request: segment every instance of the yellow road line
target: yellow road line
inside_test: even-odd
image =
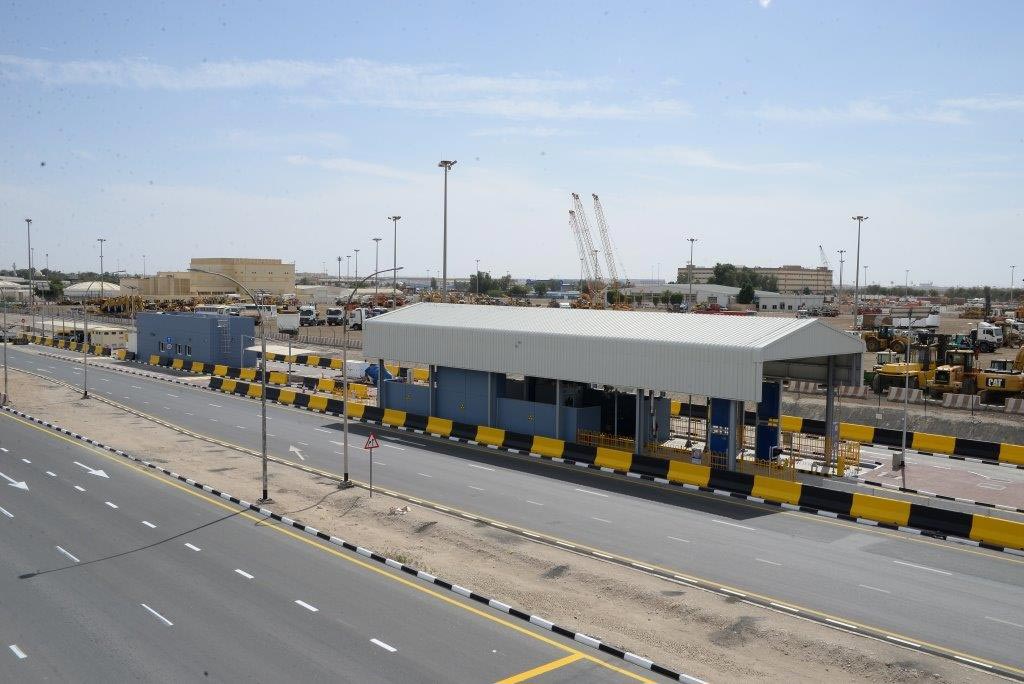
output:
[[[129,468],[157,481],[175,488],[218,507],[234,512],[243,517],[306,544],[439,600],[571,654],[579,659],[585,659],[637,681],[653,684],[652,681],[518,625],[439,593],[422,584],[401,577],[379,567],[353,557],[348,553],[325,545],[307,536],[277,525],[273,520],[239,509],[192,487],[167,479],[165,475],[152,472],[147,468],[127,461],[122,457],[113,455],[105,451],[3,412],[1,415],[52,437],[62,440],[103,457],[124,467]]]
[[[566,657],[549,662],[528,670],[511,676],[496,682],[496,684],[519,684],[533,678],[576,662],[581,659],[581,655],[571,654]]]

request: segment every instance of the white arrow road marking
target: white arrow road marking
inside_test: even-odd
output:
[[[54,546],[59,552],[67,557],[77,564],[81,561],[72,554],[62,547],[58,545],[59,546]]]
[[[378,639],[374,638],[370,642],[389,652],[393,653],[397,651],[397,649],[382,641]]]
[[[289,453],[295,453],[300,459],[304,461],[305,459],[300,449],[290,444],[289,449]]]
[[[147,605],[143,603],[140,605],[153,615],[163,622],[168,626],[173,626],[173,623],[169,620]]]
[[[24,481],[17,481],[7,475],[0,472],[0,476],[7,481],[10,486],[27,491],[29,491],[29,487],[27,485]]]
[[[109,479],[109,476],[101,469],[94,469],[88,466],[77,461],[72,462],[78,466],[90,472],[89,474],[104,478]]]
[[[10,644],[9,648],[14,654],[18,659],[24,659],[28,656],[15,644]]]

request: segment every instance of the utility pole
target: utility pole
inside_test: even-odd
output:
[[[2,326],[3,338],[3,386],[2,401],[0,401],[0,405],[5,405],[8,400],[8,375],[7,350],[9,331],[7,323],[7,311],[8,305],[6,291],[0,287],[0,296],[3,300],[3,322]]]
[[[372,239],[375,243],[375,273],[379,274],[379,244],[383,238],[377,237]],[[375,293],[374,302],[375,306],[379,305],[378,299],[379,295],[379,275],[375,275],[374,280]]]
[[[687,312],[691,312],[694,304],[693,299],[693,257],[694,245],[698,238],[691,237],[686,239],[690,244],[690,256],[687,267],[688,271],[688,295]],[[686,447],[691,446],[692,422],[692,393],[689,397],[687,409],[687,434]]]
[[[28,263],[29,297],[30,327],[29,335],[34,334],[34,294],[33,271],[31,239],[31,228],[32,218],[26,218],[25,220],[27,227],[27,241]]]
[[[475,259],[476,265],[476,293],[478,298],[480,294],[480,272],[479,265],[480,259]]]
[[[346,255],[346,280],[350,279],[351,268],[350,270],[351,264],[351,255]]]
[[[393,273],[393,282],[392,286],[393,290],[392,294],[394,305],[397,309],[398,302],[397,297],[397,222],[401,219],[401,215],[396,215],[388,217],[393,223],[394,230],[393,245],[393,268],[395,269]]]
[[[909,302],[909,269],[905,269],[905,297]]]
[[[837,294],[837,310],[842,296],[843,279],[843,275],[844,257],[846,250],[841,249],[837,250],[840,256],[839,290]]]
[[[856,215],[850,218],[856,221],[858,226],[857,233],[857,249],[856,254],[855,289],[853,313],[855,329],[862,329],[857,324],[857,316],[859,305],[859,282],[860,260],[861,230],[863,220],[869,220],[867,216]],[[865,287],[866,285],[866,268],[865,266]]]
[[[48,274],[49,272],[48,252],[46,252],[45,255],[45,262],[46,266],[45,267]],[[1012,281],[1012,275],[1011,277],[1011,283]]]
[[[104,263],[103,246],[106,240],[105,238],[97,238],[100,248],[100,300],[103,301],[103,287],[104,267]]]
[[[442,160],[437,165],[444,169],[444,189],[443,212],[443,244],[442,267],[442,301],[445,301],[447,297],[447,189],[448,173],[457,161]]]
[[[1013,294],[1014,296],[1014,275],[1016,266],[1011,264],[1011,275],[1009,297],[1009,303],[1012,308],[1014,301]]]
[[[341,256],[337,256],[338,270],[338,276],[339,284],[340,286],[341,276],[341,264],[342,258]]]
[[[358,254],[360,250],[357,247],[355,250],[354,248],[355,258],[355,273],[354,275],[357,280],[358,278]]]

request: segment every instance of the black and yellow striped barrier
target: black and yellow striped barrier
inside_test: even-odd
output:
[[[993,549],[1024,549],[1024,523],[980,515],[947,510],[873,495],[847,492],[757,475],[718,469],[685,461],[649,457],[609,448],[590,446],[542,436],[513,432],[498,428],[467,424],[432,416],[423,416],[402,411],[358,404],[277,387],[267,387],[267,399],[282,404],[335,415],[348,414],[350,418],[506,450],[516,453],[525,452],[545,458],[558,459],[618,473],[633,473],[643,478],[690,486],[706,491],[722,490],[761,502],[791,506],[811,512],[828,511],[848,520],[866,519],[890,529],[910,528],[927,531],[935,536],[969,539]],[[213,377],[210,382],[211,389],[237,395],[260,398],[261,386],[229,378]]]
[[[53,338],[35,335],[33,335],[28,338],[32,343],[60,349],[65,349],[73,351],[85,351],[89,354],[100,356],[110,356],[112,352],[112,348],[101,345],[90,344],[88,345],[74,341]]]
[[[236,368],[221,364],[215,364],[198,361],[189,361],[184,359],[151,355],[148,360],[148,365],[157,366],[198,374],[219,376],[247,381],[258,382],[260,378],[260,371],[255,368]],[[287,385],[289,381],[288,373],[269,371],[267,375],[267,384]]]
[[[958,437],[918,432],[907,432],[908,447],[919,452],[943,455],[958,459],[976,459],[1013,465],[1024,468],[1024,445],[976,440]],[[851,423],[839,423],[839,439],[876,446],[902,447],[902,431]],[[781,431],[817,436],[825,436],[825,424],[824,420],[782,415],[781,420]],[[694,418],[705,420],[707,411],[706,406],[672,401],[672,416],[685,416],[689,410]],[[756,415],[752,412],[746,412],[744,421],[746,425],[755,425]]]
[[[343,368],[343,359],[324,356],[305,354],[296,354],[290,355],[271,352],[267,352],[267,361],[272,361],[339,370]],[[410,368],[411,378],[415,381],[427,382],[428,378],[428,371],[424,368]],[[400,365],[388,363],[384,366],[394,377],[400,373]],[[261,353],[257,352],[257,357]]]

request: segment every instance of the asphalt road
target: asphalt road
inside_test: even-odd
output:
[[[868,625],[915,642],[924,642],[1024,671],[1024,559],[1013,556],[720,497],[659,486],[420,437],[410,433],[381,433],[382,447],[375,458],[374,480],[382,486],[637,560],[829,614],[838,621]],[[246,399],[98,369],[91,377],[94,392],[182,426],[252,449],[259,449],[259,403]],[[339,419],[271,404],[268,410],[271,453],[298,462],[300,453],[306,464],[341,473]],[[20,350],[12,355],[12,365],[74,382],[82,380],[73,365]],[[368,478],[368,457],[361,447],[368,427],[354,424],[350,471],[357,480]]]
[[[568,640],[498,614],[289,529],[264,522],[256,516],[151,471],[6,415],[0,415],[0,472],[20,487],[0,481],[0,681],[109,681],[494,682],[555,662],[543,680],[564,683],[650,681],[646,674],[625,663],[606,663],[598,652],[580,652]]]

